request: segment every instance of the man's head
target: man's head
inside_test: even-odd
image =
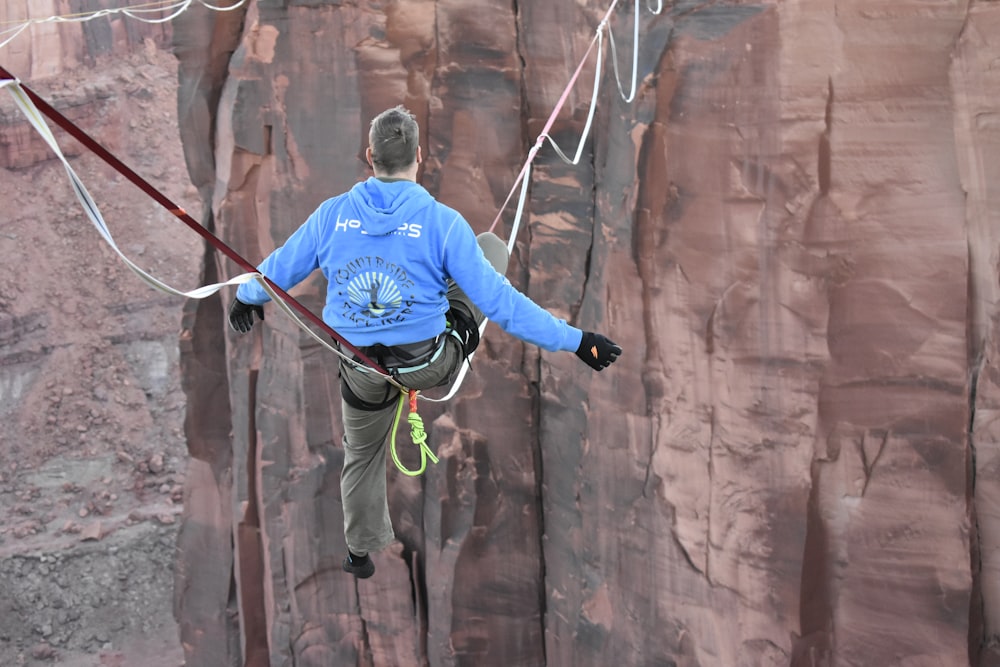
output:
[[[408,176],[411,170],[415,178],[416,166],[420,159],[419,140],[419,128],[415,118],[407,109],[400,105],[382,112],[372,120],[369,135],[369,147],[366,152],[369,160],[378,176]]]

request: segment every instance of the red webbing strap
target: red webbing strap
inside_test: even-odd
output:
[[[232,260],[246,272],[258,273],[257,268],[217,237],[198,223],[180,207],[117,158],[113,154],[26,86],[21,83],[21,88],[42,113],[166,209],[191,229],[200,235],[216,249]],[[315,314],[265,276],[261,276],[267,283],[284,301],[352,353],[366,365],[382,373],[387,372],[375,362],[361,352]],[[18,80],[5,67],[0,66],[0,78]]]

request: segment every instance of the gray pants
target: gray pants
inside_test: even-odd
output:
[[[341,488],[346,542],[349,550],[358,556],[385,548],[395,539],[388,509],[385,465],[387,441],[397,407],[395,402],[380,410],[368,411],[355,408],[342,399],[342,413],[345,432],[343,441],[345,456],[341,479]],[[409,388],[423,390],[450,383],[457,374],[464,359],[461,346],[455,337],[447,336],[441,354],[431,364],[417,371],[400,373],[400,381]],[[340,369],[344,380],[355,395],[363,401],[378,404],[398,397],[399,390],[374,372],[368,372],[342,361]],[[487,259],[500,274],[505,273],[509,257],[506,245],[494,234],[487,232],[476,237]],[[463,308],[480,325],[486,317],[453,282],[447,296],[451,306]],[[400,435],[409,433],[404,427]]]

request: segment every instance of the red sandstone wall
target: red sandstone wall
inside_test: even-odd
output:
[[[609,331],[628,351],[612,372],[593,376],[568,355],[538,354],[492,328],[461,400],[424,412],[444,461],[421,482],[394,478],[393,504],[402,545],[380,558],[378,578],[357,587],[340,573],[337,390],[329,359],[275,313],[258,341],[223,339],[221,301],[190,304],[183,337],[190,458],[176,605],[189,664],[467,664],[798,664],[995,664],[998,627],[997,407],[998,173],[998,8],[985,3],[792,3],[716,5],[681,1],[642,25],[643,88],[632,106],[618,102],[606,77],[595,139],[581,167],[567,167],[543,150],[511,278],[543,304],[585,326]],[[248,16],[195,9],[173,25],[182,83],[178,103],[191,179],[214,210],[204,218],[255,259],[281,241],[318,200],[363,176],[361,135],[371,114],[403,100],[425,125],[426,185],[485,229],[607,5],[552,2],[498,9],[492,3],[399,1],[379,10],[321,3],[260,3]],[[164,44],[171,30],[113,18],[87,24],[39,25],[6,49],[3,65],[27,80],[48,79],[105,54],[125,53],[146,38]],[[52,99],[114,149],[124,140],[107,91],[67,88]],[[5,168],[32,165],[44,156],[26,126],[7,125],[0,140]],[[0,6],[4,22],[106,5],[31,1]],[[589,98],[590,71],[555,132],[572,148]],[[630,5],[614,22],[627,61]],[[233,270],[208,257],[204,281]],[[320,288],[301,292],[318,310]]]
[[[191,313],[189,436],[193,445],[177,600],[189,665],[717,665],[992,665],[1000,615],[996,474],[998,227],[1000,6],[993,2],[676,3],[641,26],[641,90],[631,106],[619,101],[607,76],[592,142],[580,167],[565,166],[546,148],[537,159],[527,220],[508,276],[540,303],[583,327],[606,331],[626,348],[611,371],[594,375],[570,355],[539,353],[491,327],[461,399],[423,412],[442,461],[418,481],[392,474],[392,504],[400,545],[377,557],[377,577],[357,584],[338,570],[344,550],[338,492],[340,426],[335,361],[275,311],[251,337],[225,339],[221,303]],[[405,102],[422,120],[426,187],[463,212],[477,230],[486,229],[608,4],[592,0],[499,5],[489,0],[400,0],[382,5],[256,2],[241,27],[232,16],[176,24],[189,162],[222,236],[254,261],[282,242],[318,202],[366,175],[360,155],[367,119],[387,106]],[[553,132],[564,146],[575,146],[589,94],[590,70]],[[625,4],[613,24],[627,65],[632,4]],[[313,280],[295,293],[318,311],[323,289]]]
[[[43,79],[59,75],[81,65],[93,64],[96,58],[107,55],[123,56],[135,50],[147,38],[161,45],[170,39],[170,23],[152,23],[135,20],[117,12],[101,15],[89,20],[72,20],[50,21],[50,17],[63,17],[67,19],[80,19],[103,10],[116,9],[127,6],[150,8],[151,3],[123,3],[112,0],[6,0],[0,4],[0,41],[6,42],[13,37],[0,53],[4,67],[24,81]],[[149,19],[158,19],[167,15],[146,12],[139,15]],[[26,23],[32,24],[14,38],[14,29]]]

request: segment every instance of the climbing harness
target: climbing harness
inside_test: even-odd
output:
[[[466,321],[452,327],[450,335],[459,335],[465,359],[449,391],[440,398],[423,396],[403,384],[401,371],[391,372],[351,344],[316,315],[261,273],[244,258],[189,216],[186,212],[119,160],[105,148],[18,80],[4,68],[0,66],[0,87],[10,91],[18,107],[64,165],[73,189],[87,216],[102,237],[132,271],[153,288],[181,297],[203,299],[226,287],[256,281],[279,307],[301,328],[321,345],[355,368],[381,375],[386,382],[399,390],[399,400],[391,434],[391,454],[396,466],[406,475],[417,476],[424,472],[428,457],[434,464],[439,461],[426,443],[427,437],[417,406],[417,398],[434,402],[448,401],[457,393],[471,364],[477,342],[489,320],[484,320],[478,327]],[[245,271],[225,282],[208,285],[189,291],[175,289],[146,272],[133,262],[117,247],[96,204],[62,152],[43,117],[43,113]],[[578,164],[591,129],[599,94],[604,54],[604,34],[606,30],[619,94],[627,104],[635,98],[637,82],[640,0],[635,0],[631,86],[629,94],[625,94],[620,75],[617,52],[609,21],[619,2],[614,0],[598,25],[595,35],[538,136],[489,230],[493,232],[516,191],[519,195],[507,249],[512,254],[521,222],[530,182],[531,163],[547,140],[557,155],[569,164]],[[596,45],[597,51],[593,90],[587,117],[581,137],[573,158],[569,158],[549,134]],[[47,21],[83,21],[116,12],[147,22],[165,22],[186,10],[195,0],[177,0],[146,3],[129,7],[31,20],[7,30],[0,29],[0,36],[15,30],[14,35],[0,42],[0,49],[31,24]],[[408,401],[410,409],[408,418],[412,440],[419,446],[421,462],[418,470],[407,470],[398,457],[395,440],[403,408]],[[247,0],[239,0],[231,6],[217,6],[198,0],[204,6],[215,11],[227,11],[239,8]],[[663,0],[656,0],[655,8],[646,0],[646,10],[657,16],[663,11]],[[176,12],[166,17],[153,19],[141,17],[142,12]],[[315,332],[302,318],[321,329],[326,338]],[[348,402],[353,394],[349,389],[344,395]]]

